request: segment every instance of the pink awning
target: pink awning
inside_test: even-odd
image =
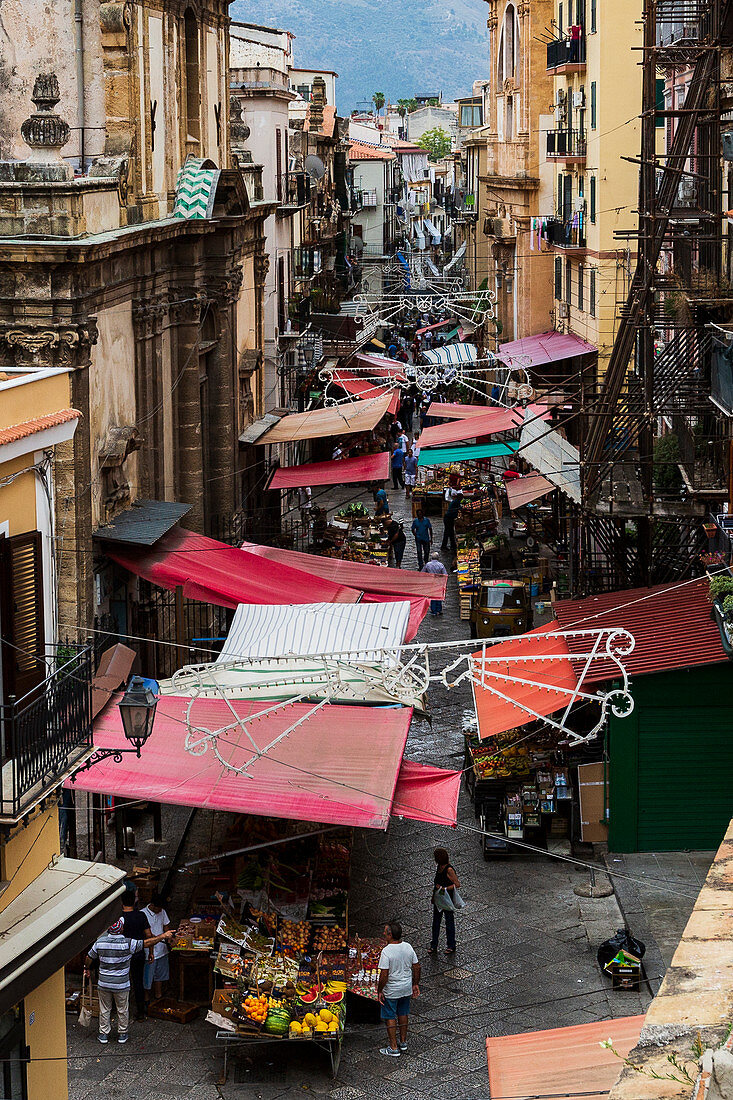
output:
[[[401,382],[406,381],[404,364],[387,356],[367,353],[357,353],[356,362],[362,368],[367,368],[365,372],[368,376],[389,377]],[[340,373],[344,372],[346,368],[340,368]]]
[[[457,808],[462,772],[446,770],[404,759],[400,771],[392,809],[393,816],[400,816],[417,820],[455,827],[457,819]]]
[[[135,550],[111,544],[106,547],[107,555],[131,572],[163,588],[172,589],[182,585],[185,596],[234,609],[240,603],[268,604],[330,602],[357,603],[361,596],[361,591],[262,557],[181,528],[174,528],[151,548]]]
[[[528,370],[582,355],[597,354],[597,348],[574,334],[557,332],[555,330],[499,345],[497,356],[501,361],[509,363],[521,356],[528,356],[531,360]]]
[[[432,331],[446,326],[447,325],[455,323],[451,320],[446,320],[438,323],[421,328],[416,330],[416,335],[421,335],[429,331]]]
[[[444,424],[425,428],[420,436],[420,447],[440,446],[516,429],[524,421],[521,413],[513,409],[494,408],[486,411],[481,415],[471,416]]]
[[[509,508],[515,510],[530,502],[547,494],[556,487],[540,474],[532,474],[517,479],[508,481],[506,486]]]
[[[210,749],[196,757],[185,750],[189,697],[164,696],[159,699],[153,732],[138,758],[127,755],[120,764],[108,759],[79,774],[74,785],[77,789],[128,798],[241,813],[380,829],[387,828],[412,713],[410,708],[342,706],[327,704],[250,766],[251,779],[226,770]],[[253,755],[247,734],[236,724],[231,710],[239,717],[263,713],[263,702],[209,699],[195,700],[190,718],[195,727],[214,731],[228,727],[219,739],[219,751],[227,762],[240,766]],[[300,702],[275,713],[264,714],[247,728],[257,747],[264,750],[277,736],[314,708]],[[94,724],[94,745],[98,748],[127,747],[115,698]]]
[[[270,489],[292,489],[308,486],[347,484],[387,480],[390,473],[390,455],[388,451],[353,458],[306,464],[290,467],[281,467],[276,470],[269,486]]]
[[[429,605],[429,600],[419,596],[399,596],[365,591],[361,603],[379,603],[407,599],[410,604],[410,611],[405,638],[406,643],[412,641],[415,637],[419,628],[427,613]]]
[[[333,583],[400,598],[419,596],[440,601],[446,597],[447,576],[359,563],[256,544],[242,543],[243,550],[305,572],[309,572]]]
[[[398,390],[388,386],[376,386],[368,380],[343,372],[337,372],[333,377],[333,382],[350,395],[364,399],[368,399],[391,393],[391,398],[386,412],[394,416],[399,406],[400,395]]]
[[[463,419],[470,416],[479,415],[483,415],[491,410],[491,406],[441,402],[432,402],[427,411],[427,416],[435,418],[456,419]]]

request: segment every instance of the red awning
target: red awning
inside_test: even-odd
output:
[[[374,398],[391,392],[391,398],[386,411],[394,416],[399,406],[400,393],[397,389],[385,386],[375,386],[371,381],[341,371],[333,375],[333,382],[350,395],[365,399]]]
[[[550,655],[569,656],[570,652],[565,636],[547,633],[547,627],[540,627],[525,634],[521,639],[498,643],[486,648],[492,662],[487,664],[484,672],[485,686],[477,682],[473,686],[479,738],[488,738],[515,728],[535,719],[535,715],[547,716],[567,706],[579,682],[570,660],[541,660]],[[474,671],[477,678],[481,675],[480,660],[475,660]],[[495,663],[496,658],[523,658]],[[531,684],[516,683],[518,679],[532,681]],[[480,652],[473,657],[480,659]]]
[[[387,356],[365,353],[357,353],[355,362],[371,377],[387,377],[402,382],[406,382],[405,365],[399,361],[391,359]],[[346,368],[340,368],[338,373],[344,373]]]
[[[270,489],[291,489],[310,486],[362,483],[387,480],[390,473],[390,455],[388,451],[353,458],[306,464],[290,467],[281,467],[276,470],[269,486]]]
[[[457,808],[462,772],[442,769],[404,759],[400,771],[392,809],[392,815],[454,827],[457,820]]]
[[[607,1096],[619,1075],[624,1059],[638,1042],[644,1019],[643,1014],[554,1029],[486,1038],[490,1096],[500,1098],[545,1097],[562,1097],[568,1100]],[[613,1050],[601,1045],[610,1037],[613,1041]]]
[[[529,370],[582,355],[597,354],[597,348],[574,334],[558,332],[554,330],[499,345],[497,356],[502,362],[510,362],[520,356],[528,356],[531,360]]]
[[[429,600],[419,596],[399,596],[365,591],[361,603],[379,603],[407,599],[410,604],[410,611],[407,630],[405,636],[405,643],[412,641],[415,637],[419,628],[427,613],[429,605]]]
[[[485,409],[481,415],[473,415],[460,419],[456,419],[446,424],[425,428],[420,437],[420,447],[442,446],[516,429],[525,423],[525,410],[521,408],[506,409],[502,408]],[[549,419],[550,413],[543,407],[531,405],[526,410],[533,417],[545,420]]]
[[[451,320],[446,320],[438,323],[421,328],[416,331],[416,335],[421,335],[429,331],[432,331],[444,327],[449,324],[455,323]]]
[[[292,551],[274,547],[248,543],[242,543],[243,549],[249,552],[304,572],[308,572],[334,583],[362,589],[373,594],[381,594],[403,599],[412,596],[418,596],[430,599],[441,600],[445,598],[447,583],[447,576],[366,564]]]
[[[180,528],[174,528],[152,547],[137,552],[111,544],[105,549],[108,556],[133,573],[163,588],[172,589],[182,585],[185,596],[234,609],[240,603],[268,604],[330,602],[356,603],[361,597],[360,591],[296,569]]]
[[[554,490],[555,486],[540,474],[533,474],[508,481],[506,486],[509,508],[515,510],[530,502],[543,496]]]
[[[387,827],[412,713],[410,708],[325,705],[250,766],[251,779],[225,769],[209,747],[200,757],[185,751],[189,697],[164,696],[159,699],[153,732],[139,759],[127,755],[120,764],[108,759],[79,774],[74,787],[97,793],[170,804],[326,823],[383,829]],[[260,750],[314,708],[300,702],[266,715],[262,702],[205,698],[194,701],[190,719],[197,728],[215,731],[227,727],[227,732],[219,737],[219,751],[226,761],[239,766],[249,759],[253,750],[246,733],[236,725],[234,716],[263,715],[246,728]],[[127,747],[115,698],[94,724],[94,746],[100,748]]]

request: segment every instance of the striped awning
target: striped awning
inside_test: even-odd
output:
[[[199,158],[189,157],[178,173],[173,217],[192,220],[212,218],[216,192],[221,172],[211,160]]]
[[[487,351],[480,358],[477,347],[473,344],[463,343],[457,343],[422,352],[425,359],[429,362],[436,365],[456,365],[462,363],[474,363],[478,361],[490,361],[494,359],[492,353]]]

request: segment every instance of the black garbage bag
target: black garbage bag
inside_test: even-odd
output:
[[[645,955],[645,944],[633,937],[628,928],[621,928],[616,931],[615,935],[603,942],[597,950],[597,960],[602,970],[617,954],[620,950],[624,950],[640,959]]]

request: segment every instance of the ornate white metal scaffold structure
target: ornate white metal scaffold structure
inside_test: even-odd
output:
[[[411,706],[425,715],[424,696],[429,686],[438,685],[449,691],[468,681],[475,692],[487,692],[497,703],[517,708],[517,727],[536,720],[555,730],[570,748],[594,739],[603,728],[610,712],[619,718],[630,715],[634,706],[623,661],[634,649],[634,637],[624,629],[602,628],[551,632],[496,639],[411,644],[384,650],[263,658],[235,658],[211,664],[186,666],[161,685],[161,693],[187,697],[185,750],[198,757],[211,749],[226,771],[252,779],[251,766],[332,702],[381,702]],[[308,709],[265,745],[259,745],[251,729],[268,715],[284,711],[296,704],[306,704]],[[196,721],[197,700],[217,698],[227,706],[232,720],[212,730]],[[599,705],[601,713],[592,728],[583,732],[569,728],[568,721],[580,705]],[[576,684],[563,686],[541,676],[543,668],[552,670],[560,662],[570,662],[575,675]],[[621,686],[606,690],[593,690],[587,682],[603,663],[603,680],[621,680]],[[451,650],[458,655],[437,673],[430,669],[430,655]],[[555,698],[548,716],[531,704],[537,692],[550,692]],[[533,644],[546,642],[557,638],[557,652],[532,652]],[[243,702],[256,700],[267,705],[251,714],[238,713]],[[521,643],[521,651],[507,655],[508,642]],[[526,668],[539,663],[537,677]],[[502,642],[502,652],[492,655],[492,648]],[[226,747],[244,757],[236,762]],[[512,685],[524,690],[513,696]]]

